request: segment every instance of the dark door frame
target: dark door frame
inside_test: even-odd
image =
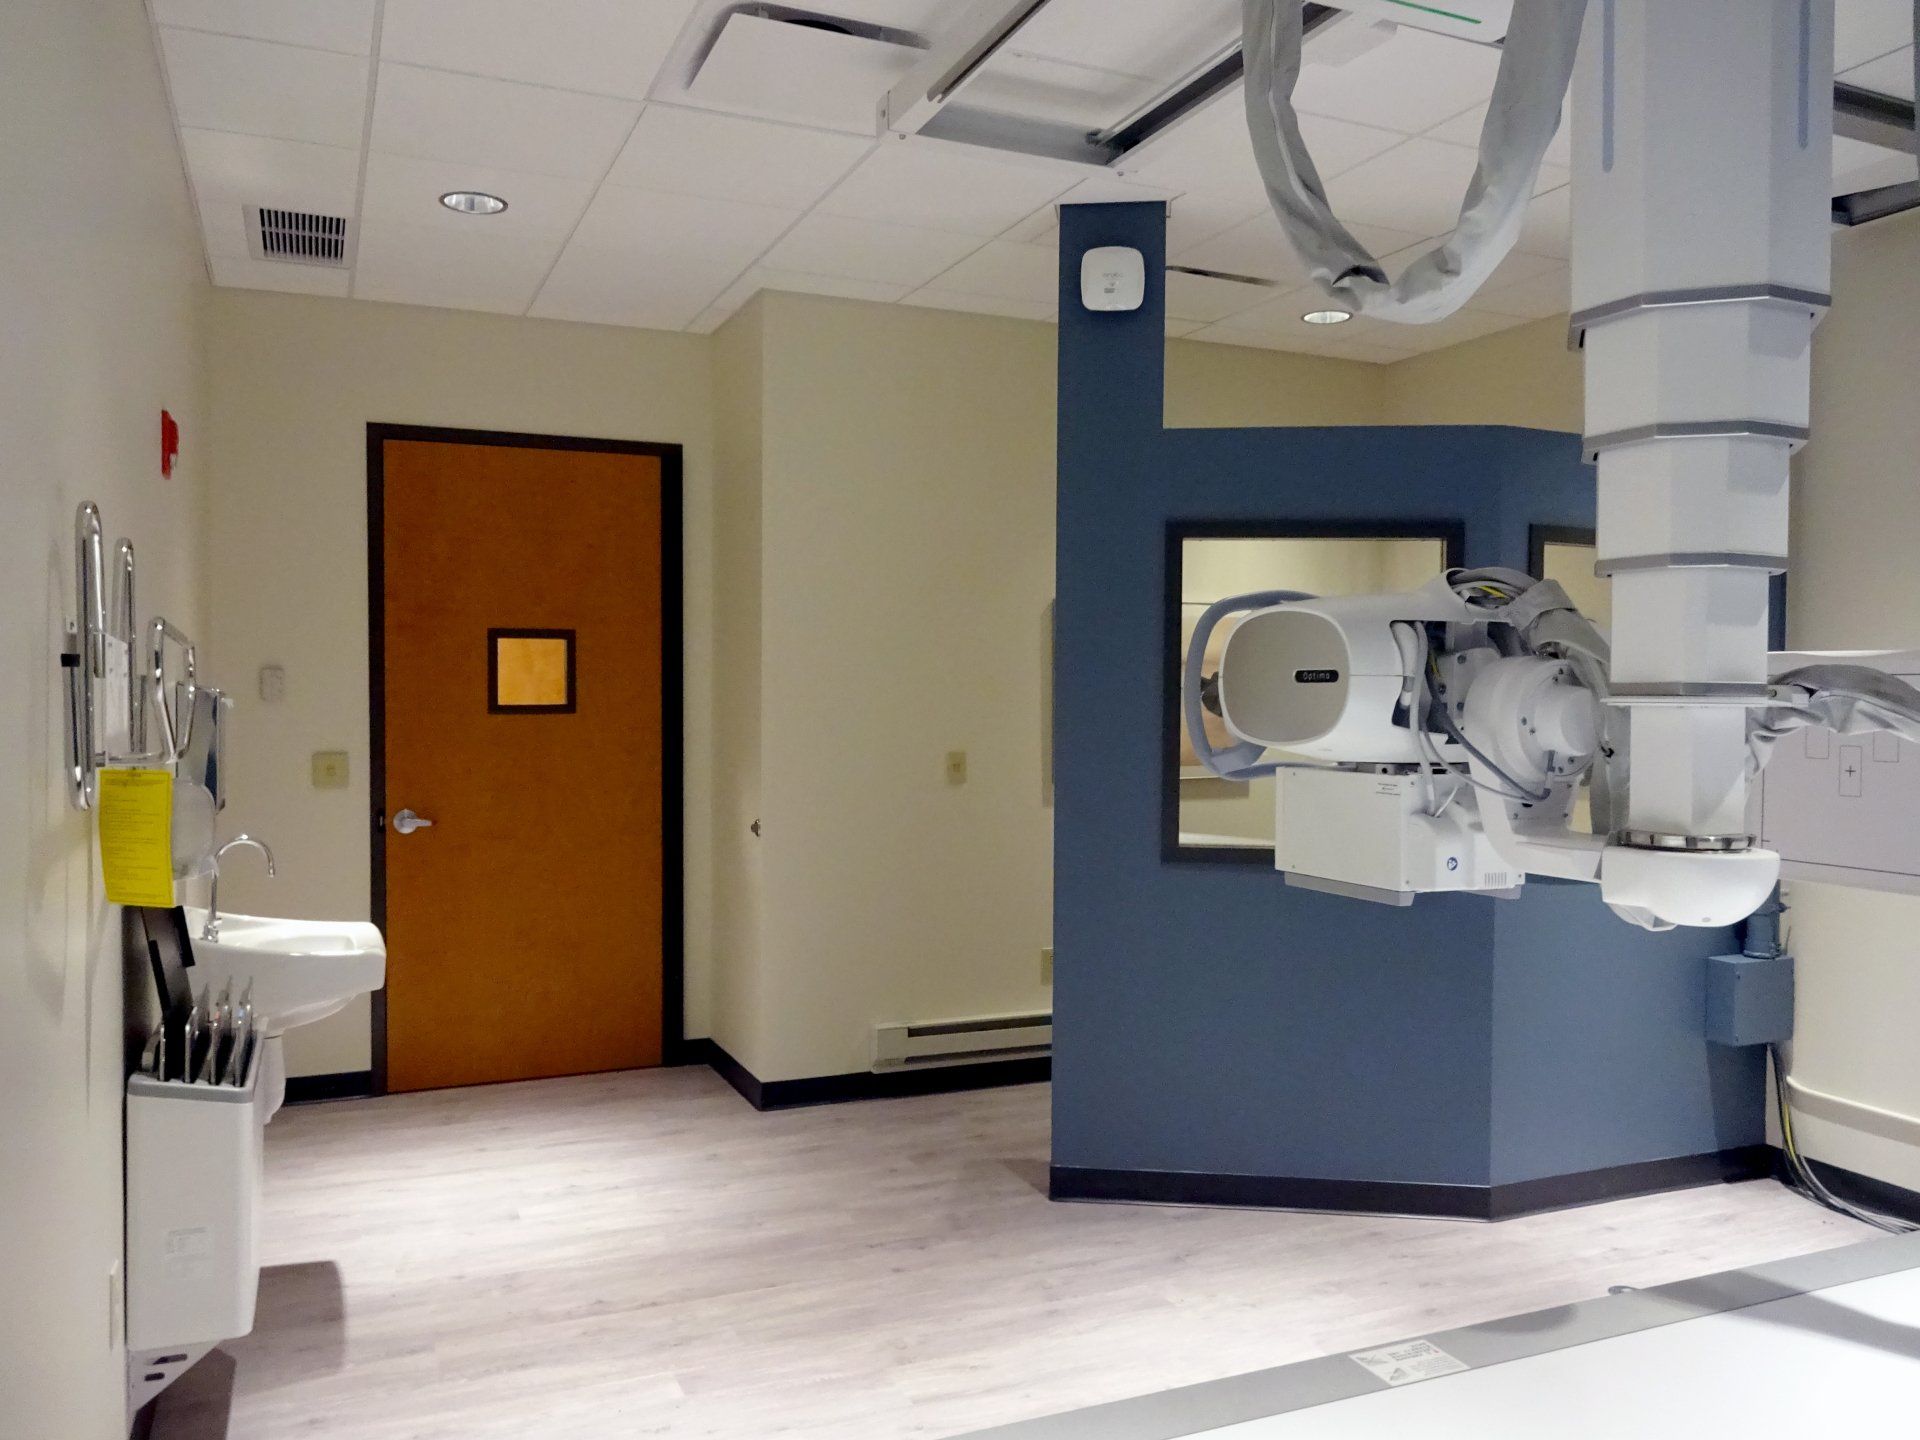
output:
[[[384,639],[384,444],[391,440],[651,456],[661,461],[661,540],[662,862],[662,1061],[666,1066],[689,1062],[684,1027],[685,988],[683,474],[682,446],[674,444],[372,422],[367,427],[370,758],[369,780],[372,919],[384,935],[387,921]],[[371,1094],[387,1094],[387,1035],[385,987],[373,994]]]

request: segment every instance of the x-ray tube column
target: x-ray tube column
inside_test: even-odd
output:
[[[1591,0],[1575,76],[1573,208],[1574,331],[1584,333],[1586,432],[1597,461],[1599,568],[1612,579],[1614,697],[1630,709],[1631,787],[1626,828],[1615,834],[1608,865],[1628,885],[1640,850],[1692,851],[1730,882],[1743,866],[1756,887],[1778,859],[1740,846],[1747,830],[1747,708],[1765,698],[1769,576],[1786,567],[1790,454],[1808,433],[1811,333],[1828,300],[1833,0]]]

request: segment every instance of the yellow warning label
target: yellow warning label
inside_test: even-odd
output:
[[[174,902],[171,842],[173,776],[164,770],[110,768],[99,771],[97,808],[102,865],[108,901],[131,906],[170,907]]]

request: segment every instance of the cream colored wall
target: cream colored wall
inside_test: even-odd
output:
[[[1498,424],[1581,432],[1583,409],[1580,353],[1566,346],[1567,320],[1563,317],[1530,323],[1477,340],[1384,367],[1384,424]]]
[[[235,865],[223,886],[223,902],[237,910],[301,916],[363,918],[369,907],[366,424],[375,421],[681,443],[685,447],[687,1003],[689,1034],[706,1033],[711,915],[712,486],[714,435],[710,343],[704,337],[222,289],[211,310],[213,489],[208,535],[213,583],[208,652],[235,693],[226,831],[248,830],[275,846],[280,875],[269,883],[253,864]],[[369,1064],[369,1011],[365,1003],[287,1035],[288,1068],[295,1075],[364,1070]],[[345,790],[317,791],[310,784],[309,754],[326,748],[349,751],[351,784]],[[286,667],[286,700],[269,706],[258,699],[257,669],[268,662]]]
[[[203,638],[199,555],[207,433],[201,352],[207,282],[144,12],[137,0],[0,5],[0,328],[0,751],[8,768],[0,802],[0,1160],[0,1425],[7,1436],[108,1440],[125,1435],[124,1360],[114,1287],[123,1248],[121,1113],[129,1022],[143,1026],[153,1003],[151,980],[138,968],[123,976],[118,915],[104,902],[87,820],[69,808],[63,780],[65,693],[57,660],[73,602],[73,514],[82,499],[101,506],[108,552],[122,534],[137,544],[140,617],[160,611]],[[181,421],[182,463],[170,481],[158,474],[158,413],[164,406]]]
[[[1911,213],[1835,236],[1833,309],[1815,334],[1812,438],[1799,459],[1793,487],[1793,569],[1789,579],[1789,641],[1797,648],[1916,648],[1920,643],[1920,411],[1915,402],[1920,351],[1920,214]],[[1789,1068],[1797,1080],[1846,1100],[1915,1118],[1913,1125],[1888,1127],[1848,1110],[1796,1117],[1796,1136],[1813,1157],[1920,1191],[1920,1092],[1920,898],[1825,886],[1790,886],[1789,934],[1798,963],[1796,1030]]]

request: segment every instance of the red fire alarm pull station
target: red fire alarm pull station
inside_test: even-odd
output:
[[[163,478],[171,478],[179,450],[179,432],[177,423],[168,411],[163,409],[161,416],[161,471]]]

